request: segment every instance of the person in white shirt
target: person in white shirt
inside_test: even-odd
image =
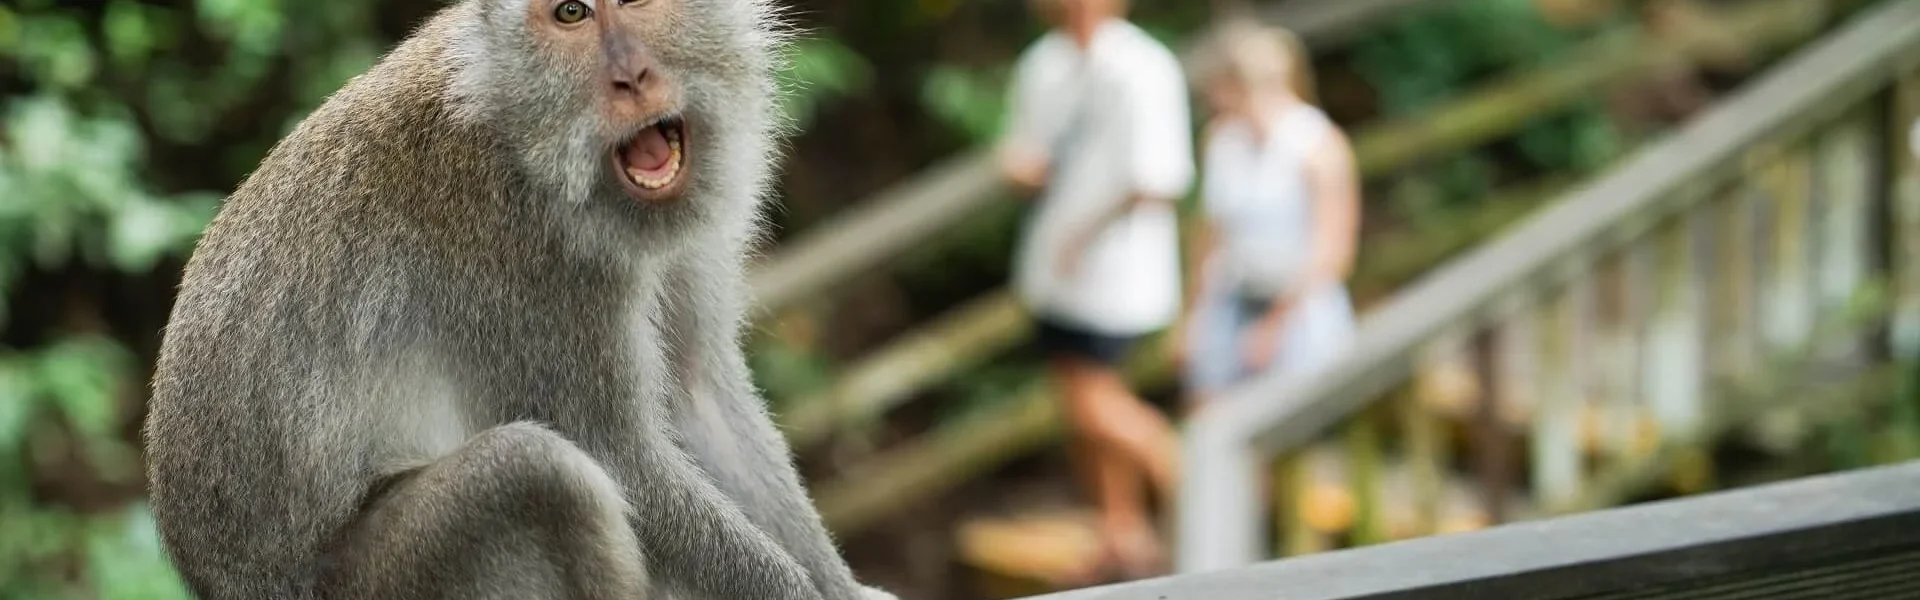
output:
[[[1220,27],[1199,45],[1193,74],[1214,113],[1203,133],[1201,196],[1205,217],[1192,241],[1188,308],[1179,325],[1176,356],[1182,361],[1190,409],[1227,387],[1254,376],[1275,371],[1301,373],[1326,366],[1347,348],[1357,326],[1345,282],[1350,272],[1358,236],[1360,186],[1351,145],[1340,129],[1313,103],[1310,64],[1298,41],[1287,32],[1250,22],[1231,22]]]
[[[998,151],[1006,178],[1036,194],[1017,249],[1014,288],[1035,319],[1035,339],[1064,398],[1089,484],[1101,512],[1100,528],[1114,566],[1130,579],[1164,570],[1164,551],[1146,511],[1145,482],[1168,498],[1174,487],[1177,441],[1166,417],[1134,395],[1117,367],[1140,338],[1168,327],[1178,316],[1181,291],[1178,228],[1173,203],[1188,193],[1194,176],[1188,90],[1176,56],[1124,17],[1122,0],[1035,0],[1036,8],[1054,27],[1024,51],[1015,65],[1007,125]]]

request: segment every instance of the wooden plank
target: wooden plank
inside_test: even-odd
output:
[[[1053,439],[1060,431],[1059,407],[1046,387],[1036,382],[1025,391],[971,418],[964,418],[914,440],[910,444],[841,472],[838,477],[814,486],[813,499],[828,527],[839,536],[854,536],[902,508],[934,496],[973,475],[1028,452]]]
[[[794,400],[782,418],[790,444],[800,449],[820,442],[836,431],[861,420],[876,417],[910,398],[912,394],[959,371],[976,366],[992,356],[1025,340],[1030,333],[1027,314],[1006,289],[973,300],[898,338],[843,373],[823,392]]]
[[[1471,533],[1429,538],[1205,573],[1160,578],[1031,598],[1025,600],[1246,599],[1328,600],[1395,599],[1644,598],[1764,598],[1913,598],[1911,550],[1920,544],[1920,500],[1912,491],[1920,482],[1920,462],[1825,475],[1760,487],[1499,527]]]

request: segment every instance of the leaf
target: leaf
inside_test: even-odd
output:
[[[0,360],[0,457],[23,442],[29,426],[38,409],[37,385],[28,368],[17,359]]]
[[[982,74],[943,64],[934,68],[923,83],[921,101],[928,111],[974,140],[989,138],[997,129],[1004,112],[1004,96],[999,85]]]
[[[18,46],[21,50],[21,62],[26,68],[29,78],[49,87],[64,89],[78,89],[90,82],[95,74],[96,60],[94,48],[88,40],[84,28],[77,19],[63,15],[34,15],[20,25],[21,40]]]
[[[105,9],[101,19],[101,25],[107,44],[108,52],[122,68],[135,69],[142,65],[156,44],[156,33],[141,4],[127,0],[114,0]]]
[[[4,5],[0,5],[0,55],[15,55],[19,50],[22,38],[20,19],[17,14]]]
[[[79,432],[90,437],[110,436],[119,423],[117,385],[132,363],[132,355],[110,340],[88,336],[63,339],[39,353],[38,377],[41,386]]]
[[[66,155],[73,129],[72,116],[64,101],[51,95],[43,94],[12,100],[7,116],[6,133],[18,150],[13,153],[21,169],[28,174],[52,172],[61,168],[60,159]]]
[[[171,565],[160,544],[150,512],[140,503],[119,514],[100,517],[86,540],[89,580],[98,588],[101,598],[109,600],[191,600],[183,581]]]
[[[135,273],[148,271],[160,257],[177,247],[181,238],[181,229],[176,223],[179,219],[172,208],[149,199],[142,198],[119,211],[113,217],[109,238],[109,256],[114,266],[121,271]]]

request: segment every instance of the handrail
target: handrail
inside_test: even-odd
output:
[[[1882,88],[1900,71],[1920,62],[1920,1],[1896,0],[1876,7],[1777,68],[1668,138],[1661,140],[1498,239],[1453,262],[1388,302],[1366,323],[1344,358],[1313,377],[1260,379],[1227,395],[1189,420],[1183,455],[1187,464],[1178,510],[1179,545],[1176,560],[1183,573],[1247,565],[1258,555],[1257,518],[1258,489],[1251,480],[1263,458],[1300,445],[1409,375],[1420,352],[1449,332],[1496,317],[1506,302],[1566,281],[1612,247],[1647,231],[1662,219],[1702,199],[1758,142],[1796,136]]]
[[[1319,600],[1482,598],[1616,598],[1631,590],[1634,598],[1724,597],[1707,591],[1743,590],[1738,596],[1779,598],[1910,597],[1920,590],[1920,580],[1910,576],[1920,548],[1920,461],[1639,505],[1509,525],[1479,531],[1306,556],[1211,573],[1184,575],[1036,596],[1026,600],[1266,599]],[[1819,576],[1819,586],[1806,585]]]
[[[757,265],[750,279],[759,310],[775,310],[823,292],[850,277],[883,264],[995,200],[1003,188],[988,150],[975,148],[938,163],[855,204],[841,216],[812,227],[787,244],[776,254]],[[1449,0],[1296,0],[1259,13],[1268,22],[1286,24],[1311,48],[1342,41],[1363,26],[1419,7]]]

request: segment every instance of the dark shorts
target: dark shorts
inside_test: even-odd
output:
[[[1137,342],[1140,337],[1131,335],[1115,335],[1096,332],[1081,326],[1042,316],[1035,319],[1035,345],[1042,354],[1049,357],[1065,355],[1115,367],[1123,362]]]

